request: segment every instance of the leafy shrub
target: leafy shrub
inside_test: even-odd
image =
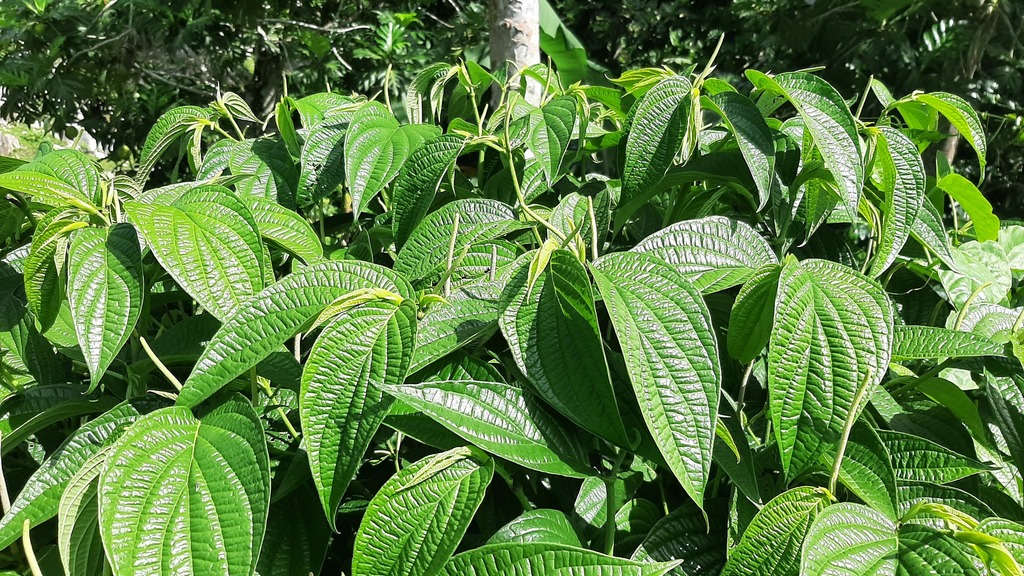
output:
[[[864,121],[830,85],[811,73],[747,74],[751,92],[702,73],[649,69],[629,71],[612,88],[561,84],[541,66],[528,72],[548,83],[539,108],[475,64],[427,66],[414,80],[404,104],[413,123],[401,124],[385,104],[328,93],[281,100],[268,131],[241,98],[229,92],[209,106],[173,108],[151,129],[135,177],[103,175],[86,156],[66,150],[3,166],[5,253],[0,268],[4,383],[2,452],[14,500],[0,522],[0,546],[23,545],[12,551],[71,574],[158,574],[629,574],[1020,573],[1024,540],[1021,483],[1024,376],[1020,364],[1022,227],[1003,226],[974,184],[940,164],[930,176],[922,159],[942,117],[957,127],[985,167],[986,141],[976,114],[959,98],[939,91],[895,98],[878,82],[871,86],[885,113]],[[145,186],[157,158],[173,157],[189,178],[164,187]],[[483,103],[498,85],[502,103],[490,114]]]

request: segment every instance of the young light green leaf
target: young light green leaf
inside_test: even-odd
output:
[[[963,208],[970,218],[978,241],[994,241],[998,239],[1000,224],[998,217],[994,216],[992,206],[973,183],[958,174],[947,174],[938,180],[935,186],[945,192]]]
[[[986,356],[1001,356],[1005,353],[1003,346],[975,333],[930,326],[912,326],[900,325],[894,327],[894,336],[892,361],[927,360],[945,358],[956,358]]]
[[[490,453],[530,469],[550,474],[573,477],[583,477],[590,474],[586,450],[572,431],[548,413],[518,386],[494,382],[456,380],[452,381],[432,381],[387,387],[387,392],[430,417],[458,436]]]
[[[540,574],[584,576],[662,576],[669,573],[679,562],[644,563],[618,558],[579,548],[553,544],[529,544],[508,543],[490,545],[464,552],[452,558],[440,574],[444,576],[482,576]]]
[[[923,162],[915,144],[901,132],[892,128],[880,127],[876,141],[875,158],[875,173],[880,176],[877,183],[885,195],[884,214],[877,251],[868,276],[874,278],[883,273],[895,260],[908,238],[921,206],[925,201],[925,174]]]
[[[204,308],[222,322],[234,316],[246,301],[262,289],[266,270],[257,226],[248,208],[233,192],[220,186],[208,185],[189,190],[170,206],[131,202],[125,203],[125,210],[144,238],[159,262],[177,283]]]
[[[371,500],[356,535],[352,563],[352,576],[374,576],[380,574],[399,576],[432,576],[439,574],[458,545],[484,497],[493,473],[494,462],[485,456],[476,454],[466,448],[458,448],[444,453],[430,456],[403,469],[389,480]]]
[[[912,99],[921,102],[934,109],[945,117],[968,142],[977,153],[980,172],[979,181],[984,179],[987,153],[987,142],[981,122],[976,112],[962,97],[946,92],[915,94]]]
[[[102,573],[107,566],[98,519],[98,495],[97,490],[98,478],[102,471],[109,449],[104,449],[93,456],[81,467],[69,481],[60,500],[58,520],[58,545],[61,558],[67,576],[92,576]]]
[[[838,503],[823,510],[815,520],[804,542],[800,568],[800,576],[830,576],[841,574],[852,576],[896,576],[898,545],[895,522],[869,507],[850,503]]]
[[[392,398],[383,395],[383,385],[401,384],[404,380],[411,356],[416,323],[416,310],[411,300],[399,305],[384,301],[371,301],[351,309],[336,318],[324,329],[311,350],[303,372],[299,408],[309,464],[326,515],[331,526],[335,527],[335,513],[350,482],[355,477],[365,452],[389,410]]]
[[[626,204],[662,179],[669,167],[673,164],[687,133],[692,99],[691,95],[692,85],[684,76],[669,76],[659,81],[639,99],[630,114],[631,122],[625,146],[625,157],[622,175],[622,187],[620,204]]]
[[[143,298],[143,281],[142,258],[135,226],[123,223],[105,229],[87,228],[79,230],[74,234],[68,254],[68,295],[75,332],[90,374],[91,383],[90,390],[95,389],[107,368],[126,343],[140,316]]]
[[[880,431],[879,434],[890,455],[895,473],[899,479],[940,484],[947,484],[991,468],[980,462],[952,451],[928,439],[913,435],[894,431]]]
[[[733,305],[729,320],[729,328],[727,338],[728,350],[731,356],[743,364],[748,364],[762,352],[769,342],[774,320],[774,310],[777,294],[781,268],[777,263],[760,266],[742,286]]]
[[[118,438],[128,426],[135,422],[141,415],[151,410],[159,403],[151,398],[142,397],[122,403],[100,416],[81,426],[32,474],[12,504],[8,513],[0,517],[0,546],[5,548],[21,537],[23,523],[28,519],[34,527],[55,516],[58,512],[60,498],[70,480],[95,453]]]
[[[765,207],[770,197],[773,179],[775,178],[775,147],[774,138],[764,118],[759,110],[748,97],[731,90],[726,90],[705,98],[700,99],[704,106],[719,115],[734,136],[754,180],[758,193],[758,211]]]
[[[741,540],[731,551],[721,576],[796,576],[800,563],[802,546],[814,520],[830,503],[830,497],[826,489],[815,487],[798,487],[785,492],[768,502],[754,517],[743,533]]]
[[[841,191],[847,214],[851,221],[857,222],[857,213],[864,180],[864,171],[855,119],[840,94],[822,78],[803,72],[782,73],[772,77],[753,70],[746,70],[746,76],[757,88],[771,94],[782,96],[794,106],[804,122],[805,127],[822,157],[826,168],[832,173]]]
[[[395,262],[394,269],[411,281],[435,278],[444,272],[449,253],[456,259],[471,245],[500,237],[523,226],[509,206],[499,201],[487,199],[462,199],[456,200],[429,214],[416,228],[403,246]]]
[[[225,321],[203,352],[177,400],[178,405],[193,407],[275,351],[286,341],[302,330],[336,299],[355,290],[367,288],[381,288],[408,298],[414,292],[406,281],[389,270],[373,264],[350,260],[346,261],[323,261],[309,266],[284,278],[256,295],[235,315]]]
[[[604,353],[590,281],[585,268],[573,254],[564,250],[555,250],[551,255],[550,262],[531,290],[529,284],[530,267],[524,266],[513,272],[501,296],[499,325],[519,369],[530,381],[544,400],[585,429],[617,443],[628,442],[621,421]]]
[[[704,218],[679,222],[652,234],[636,245],[631,251],[650,254],[664,260],[682,272],[693,285],[705,294],[723,290],[747,281],[760,266],[779,262],[768,242],[750,226],[742,222],[719,216],[713,216]]]
[[[710,471],[721,382],[717,343],[709,312],[699,292],[676,268],[654,257],[643,253],[620,252],[607,255],[593,265],[592,272],[610,315],[644,419],[668,465],[687,493],[699,506],[703,507],[704,491]]]
[[[412,152],[419,148],[425,141],[440,135],[440,129],[432,125],[400,125],[391,112],[382,104],[375,102],[367,102],[355,114],[345,136],[345,174],[347,185],[352,196],[353,217],[358,217],[370,200],[398,175],[400,169]]]
[[[113,444],[99,482],[99,514],[103,539],[115,576],[180,571],[197,574],[252,575],[255,569],[264,534],[270,498],[269,456],[262,423],[249,402],[236,395],[197,420],[187,408],[177,406],[161,409],[138,420]]]
[[[520,543],[534,543],[566,545],[579,548],[583,547],[578,535],[565,514],[559,510],[547,509],[526,510],[516,518],[506,524],[491,536],[485,544]]]
[[[294,211],[290,210],[271,200],[255,195],[246,195],[240,197],[250,212],[262,237],[273,242],[285,250],[298,257],[308,264],[323,258],[323,247],[319,238],[306,219]]]
[[[454,165],[455,161],[463,152],[466,146],[466,138],[456,134],[444,134],[426,141],[422,146],[412,153],[399,172],[392,199],[392,210],[394,214],[393,227],[396,246],[401,247],[426,215],[444,176]]]
[[[851,410],[860,410],[864,406],[853,406],[854,395],[863,386],[867,386],[866,399],[885,374],[891,357],[893,336],[893,305],[884,291],[870,280],[842,265],[823,260],[797,261],[791,257],[784,265],[780,278],[774,325],[769,346],[768,383],[772,421],[787,478],[795,477],[837,442]]]

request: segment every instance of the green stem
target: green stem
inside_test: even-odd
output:
[[[858,413],[858,409],[873,377],[873,372],[871,368],[868,368],[864,381],[858,390],[855,396],[845,423],[839,446],[828,485],[829,492],[834,495],[836,490],[836,486],[840,472],[842,462],[849,439],[852,428],[857,419]]]
[[[980,295],[982,290],[990,286],[993,282],[985,282],[975,289],[965,302],[963,307],[959,312],[955,321],[954,330],[959,331],[969,309],[972,304]]]
[[[595,213],[592,198],[587,195],[588,213],[591,230],[591,244],[592,260],[597,260],[599,253],[598,233]]]
[[[446,259],[446,278],[444,282],[443,294],[446,298],[450,295],[451,289],[451,278],[457,240],[460,224],[460,212],[455,212],[453,220],[453,228],[449,243]]]
[[[496,465],[495,469],[505,482],[508,487],[518,499],[524,511],[533,510],[534,506],[525,495],[521,488],[515,482],[509,473],[500,465]]]
[[[616,515],[617,509],[615,505],[614,494],[614,485],[627,452],[624,450],[618,450],[610,475],[604,478],[606,489],[606,512],[605,535],[604,552],[609,555],[613,554],[615,542]]]
[[[180,382],[160,360],[152,350],[144,337],[140,336],[138,341],[149,358],[156,366],[169,382],[180,392],[182,389],[182,385]]]

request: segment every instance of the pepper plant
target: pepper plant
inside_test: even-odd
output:
[[[0,347],[5,395],[0,403],[5,498],[0,543],[12,571],[52,574],[470,575],[529,574],[628,575],[1020,574],[1024,555],[1024,377],[1020,279],[1024,269],[1024,227],[1000,221],[974,183],[950,170],[933,151],[952,124],[985,169],[986,141],[976,114],[961,98],[942,92],[894,96],[877,81],[850,102],[813,72],[748,73],[741,86],[695,70],[644,69],[627,72],[611,86],[565,85],[554,71],[538,66],[510,79],[469,63],[430,65],[415,78],[403,103],[326,93],[284,98],[270,119],[258,118],[237,94],[169,111],[153,126],[134,174],[107,174],[77,151],[54,151],[27,163],[3,161]],[[529,76],[545,87],[539,106],[525,101],[521,78]],[[880,117],[861,117],[867,99],[881,102]],[[163,170],[170,185],[148,185],[153,170]]]

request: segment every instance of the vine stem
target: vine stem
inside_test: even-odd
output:
[[[170,383],[180,392],[182,389],[182,385],[179,381],[162,362],[155,354],[144,337],[139,336],[139,342],[146,354]]]
[[[30,536],[31,520],[26,518],[23,524],[22,537],[24,552],[27,561],[33,576],[44,576],[36,558],[32,545]]]
[[[854,398],[842,432],[839,448],[837,452],[831,475],[829,480],[828,489],[831,495],[835,493],[837,481],[840,473],[841,465],[847,446],[852,427],[857,419],[858,413],[858,409],[873,377],[873,371],[869,366],[864,381],[857,391]]]

